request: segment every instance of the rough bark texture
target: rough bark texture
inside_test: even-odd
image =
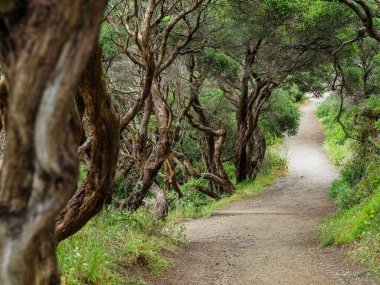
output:
[[[253,164],[251,163],[253,154],[251,144],[253,143],[254,135],[258,127],[258,120],[263,106],[268,100],[275,85],[265,80],[261,80],[252,70],[256,59],[257,53],[261,44],[260,40],[255,44],[251,43],[247,43],[244,71],[241,88],[241,94],[238,103],[238,108],[236,113],[237,127],[237,142],[235,152],[236,179],[238,183],[242,182],[248,179],[250,174],[254,173],[256,170],[252,169]],[[254,86],[250,89],[250,82],[255,81]]]
[[[153,83],[151,92],[152,94],[153,111],[156,118],[159,130],[159,134],[158,142],[154,146],[152,151],[146,161],[143,165],[139,182],[136,188],[136,192],[131,195],[123,202],[122,207],[134,211],[138,209],[142,204],[143,200],[150,189],[162,165],[170,153],[171,139],[170,141],[171,135],[170,129],[172,121],[172,116],[170,108],[167,106],[165,101],[162,96],[158,83]]]
[[[53,1],[32,0],[28,1],[0,1],[0,58],[8,85],[7,142],[0,195],[0,284],[15,285],[29,285],[60,284],[56,264],[54,237],[55,219],[72,195],[75,188],[78,165],[70,118],[70,109],[80,75],[83,71],[99,27],[106,1],[99,0]]]
[[[5,131],[6,129],[6,112],[8,97],[8,89],[5,78],[3,75],[0,79],[0,115],[1,119],[0,124],[0,131],[4,129]]]
[[[338,0],[342,3],[346,5],[352,9],[360,19],[364,25],[365,31],[366,32],[367,32],[369,36],[376,40],[380,42],[380,30],[376,29],[374,13],[376,11],[372,11],[372,7],[364,0]]]
[[[80,84],[81,95],[84,101],[91,126],[91,152],[89,168],[85,178],[73,197],[60,215],[56,228],[56,241],[58,242],[73,234],[83,227],[92,217],[100,211],[105,203],[111,201],[112,195],[112,185],[116,170],[119,151],[120,131],[120,122],[119,117],[106,91],[101,61],[101,49],[98,43],[93,53],[83,74]]]
[[[152,185],[150,189],[150,192],[154,195],[155,199],[155,201],[149,205],[148,206],[148,207],[153,209],[155,214],[155,219],[160,220],[164,219],[167,217],[169,209],[170,203],[174,200],[172,199],[167,196],[165,191],[160,188],[156,183],[152,183]]]
[[[249,152],[252,153],[251,164],[248,175],[251,180],[254,180],[259,172],[265,157],[266,151],[266,141],[265,136],[261,131],[259,127],[257,127],[254,133],[253,150]]]
[[[233,183],[229,179],[225,171],[222,161],[222,149],[225,139],[225,131],[222,129],[214,130],[211,123],[204,110],[199,99],[199,95],[202,89],[205,78],[206,78],[207,72],[203,71],[199,77],[195,76],[195,57],[191,56],[188,68],[190,75],[189,81],[190,85],[190,101],[184,110],[184,114],[187,118],[188,121],[191,126],[203,133],[206,142],[205,161],[206,167],[208,172],[201,175],[203,177],[210,180],[210,187],[212,190],[214,183],[224,193],[231,196],[235,190]],[[195,122],[194,118],[190,113],[190,107],[194,110],[197,115],[199,122]]]

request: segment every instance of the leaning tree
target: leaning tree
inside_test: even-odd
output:
[[[27,1],[21,0],[13,1],[1,0],[0,5],[0,60],[5,76],[8,93],[7,102],[7,139],[0,193],[0,284],[59,284],[60,280],[56,266],[54,234],[56,218],[76,189],[78,163],[73,134],[73,122],[70,111],[80,75],[84,69],[94,43],[105,5],[104,0],[47,1],[33,0]]]
[[[121,122],[121,132],[131,128],[131,123],[138,113],[143,110],[142,121],[134,132],[132,157],[139,180],[136,185],[136,191],[126,198],[123,207],[134,210],[140,207],[146,195],[151,189],[160,169],[169,156],[175,139],[175,133],[172,129],[173,121],[173,113],[166,100],[165,92],[168,88],[162,84],[163,73],[168,69],[189,44],[203,22],[206,9],[212,0],[180,1],[158,1],[150,0],[145,2],[124,0],[126,1],[116,1],[107,18],[107,24],[114,30],[110,38],[123,52],[140,72],[142,88],[135,99],[135,103],[123,114]],[[157,134],[152,145],[148,145],[148,126],[154,116],[157,126]]]
[[[236,107],[237,140],[235,154],[236,180],[241,182],[247,179],[254,178],[265,154],[265,139],[259,127],[258,122],[263,109],[275,89],[287,83],[294,74],[303,71],[311,70],[315,67],[331,60],[331,54],[336,44],[331,36],[344,20],[337,13],[334,8],[328,7],[332,4],[321,1],[304,1],[303,5],[299,5],[298,1],[269,0],[271,1],[255,1],[256,5],[252,5],[252,1],[228,1],[230,10],[227,14],[231,18],[225,39],[232,39],[237,43],[226,45],[230,48],[219,48],[226,54],[240,63],[243,70],[239,80],[233,83],[221,80],[221,87],[229,96]]]

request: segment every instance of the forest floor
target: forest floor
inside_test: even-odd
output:
[[[320,248],[318,221],[334,212],[335,208],[326,192],[332,181],[338,177],[339,172],[331,163],[322,146],[324,137],[315,114],[317,100],[312,99],[309,103],[301,108],[303,114],[299,134],[286,140],[284,150],[289,162],[289,176],[278,180],[265,192],[251,199],[244,200],[230,205],[222,211],[214,212],[211,217],[189,221],[185,223],[188,242],[175,261],[175,265],[167,271],[161,279],[152,282],[157,285],[226,284],[236,285],[295,284],[376,284],[363,274],[360,274],[360,269],[349,256],[345,247],[336,247]]]

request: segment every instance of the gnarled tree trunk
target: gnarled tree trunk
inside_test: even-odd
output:
[[[261,45],[261,39],[254,45],[248,41],[247,45],[244,72],[242,80],[241,93],[238,104],[238,108],[236,113],[237,127],[237,142],[235,150],[235,165],[236,179],[238,183],[242,182],[250,178],[254,179],[261,164],[261,162],[255,164],[254,161],[256,156],[260,156],[259,160],[261,160],[261,155],[265,156],[265,154],[260,147],[255,149],[258,153],[252,154],[253,149],[252,145],[254,137],[257,136],[259,145],[263,143],[261,134],[258,128],[258,121],[263,107],[270,97],[272,92],[277,85],[269,80],[262,80],[252,69],[256,59],[257,53]],[[253,81],[254,83],[251,91],[249,85]]]
[[[0,131],[4,129],[5,131],[6,127],[6,111],[8,96],[8,89],[5,78],[3,75],[0,79]]]
[[[229,179],[222,163],[222,149],[225,139],[225,131],[222,129],[214,130],[203,108],[199,99],[199,95],[202,89],[207,72],[203,71],[199,77],[195,77],[195,60],[194,56],[191,56],[188,68],[190,75],[189,79],[190,87],[190,103],[184,108],[184,113],[190,125],[203,133],[206,143],[205,162],[208,173],[200,175],[210,181],[211,190],[213,185],[217,185],[222,192],[228,195],[232,195],[236,189],[233,184]],[[194,121],[193,117],[190,113],[191,106],[199,118],[199,123]]]
[[[56,231],[56,241],[58,242],[73,234],[83,227],[92,217],[100,211],[105,203],[111,201],[112,197],[112,185],[116,170],[119,151],[120,133],[120,119],[107,93],[103,75],[101,60],[101,49],[99,44],[97,44],[84,72],[80,84],[80,92],[85,104],[91,127],[91,152],[89,168],[85,178],[73,197],[69,202],[61,213],[57,222]]]
[[[259,141],[257,142],[262,144],[262,136],[258,127],[258,122],[261,112],[263,106],[267,101],[271,93],[266,86],[264,89],[258,89],[254,91],[255,95],[251,95],[253,103],[252,105],[248,104],[248,108],[246,118],[242,121],[238,121],[238,138],[236,146],[235,156],[236,174],[237,182],[239,183],[249,178],[254,178],[253,172],[254,172],[252,160],[256,155],[261,155],[261,149],[259,148],[254,149],[251,147],[256,137]],[[259,153],[252,154],[252,151],[258,151]],[[258,163],[254,168],[260,166]],[[242,122],[247,120],[248,123]]]
[[[80,75],[83,71],[95,39],[105,5],[105,0],[43,1],[38,0],[20,1],[0,1],[0,58],[9,89],[7,116],[7,143],[0,195],[0,284],[15,285],[30,285],[59,284],[60,280],[56,266],[54,235],[56,217],[71,197],[76,186],[78,164],[69,113]]]
[[[154,114],[156,118],[159,130],[158,129],[159,136],[158,141],[146,161],[143,165],[139,183],[137,184],[136,191],[132,194],[123,202],[122,207],[132,211],[137,210],[142,204],[143,200],[150,189],[162,165],[170,153],[171,139],[171,133],[170,129],[172,121],[172,116],[171,111],[163,98],[158,84],[154,82],[151,89],[153,108]]]
[[[247,152],[250,153],[252,158],[250,162],[251,164],[248,175],[251,180],[254,180],[259,172],[264,160],[266,152],[266,141],[265,136],[261,131],[259,127],[257,127],[254,133],[254,140],[252,143],[252,149]]]

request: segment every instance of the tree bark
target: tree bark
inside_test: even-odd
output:
[[[174,198],[170,198],[166,195],[165,191],[160,188],[156,183],[152,183],[152,185],[150,189],[150,191],[154,196],[156,200],[155,201],[151,206],[153,208],[155,215],[155,219],[157,220],[161,220],[166,218],[168,214],[170,205]]]
[[[111,201],[112,197],[112,186],[116,170],[119,151],[120,135],[120,119],[107,93],[103,73],[101,58],[101,46],[97,44],[84,72],[80,84],[81,95],[84,101],[91,126],[91,151],[89,168],[84,181],[59,216],[56,227],[56,241],[58,242],[73,234],[79,230],[95,215],[101,210],[104,204]]]
[[[276,84],[266,80],[261,80],[253,70],[253,65],[256,60],[257,53],[261,45],[261,39],[254,45],[251,43],[247,43],[245,63],[241,89],[241,95],[239,99],[237,113],[236,111],[237,129],[237,142],[235,150],[235,170],[237,183],[240,183],[248,179],[250,175],[254,172],[252,161],[252,150],[251,146],[253,138],[258,129],[258,122],[262,108],[269,98],[273,90],[277,86]],[[253,81],[254,83],[251,91],[249,85]]]
[[[5,78],[4,76],[1,76],[0,81],[0,131],[2,130],[6,131],[6,112],[8,97],[9,94],[8,89]],[[0,168],[1,170],[1,166]]]
[[[252,152],[249,152],[252,154],[251,165],[249,172],[249,178],[252,180],[256,179],[257,175],[259,172],[264,160],[266,152],[266,141],[265,136],[261,131],[259,127],[257,127],[254,133],[254,143],[255,145]]]
[[[236,147],[235,157],[236,173],[237,182],[239,183],[244,181],[248,179],[253,170],[252,168],[253,164],[251,163],[252,159],[252,149],[249,145],[253,143],[254,135],[261,131],[258,130],[258,122],[261,112],[263,106],[267,101],[270,96],[271,92],[266,88],[253,91],[257,94],[253,96],[254,102],[252,107],[248,107],[246,118],[243,120],[247,120],[249,122],[244,124],[240,122],[238,132],[238,139]],[[258,148],[257,151],[261,151]]]
[[[153,149],[145,163],[143,168],[142,175],[134,193],[132,194],[123,202],[122,207],[132,211],[136,210],[141,206],[144,199],[164,162],[170,153],[171,139],[170,141],[171,135],[170,129],[172,121],[172,115],[170,110],[162,96],[158,83],[154,82],[151,89],[152,96],[153,108],[159,130],[159,138],[157,143],[153,148]]]
[[[203,133],[206,143],[205,160],[206,168],[209,173],[201,175],[209,180],[210,188],[212,189],[215,183],[221,191],[228,195],[232,195],[235,191],[235,187],[229,179],[222,163],[222,149],[225,139],[225,131],[222,129],[214,130],[203,108],[199,99],[199,95],[202,89],[207,73],[203,70],[198,78],[195,75],[195,58],[193,54],[190,58],[188,69],[190,74],[189,78],[190,88],[190,101],[188,106],[184,108],[184,113],[190,125]],[[189,113],[191,106],[199,118],[199,123],[194,121],[193,116]]]
[[[15,285],[59,284],[60,280],[56,265],[54,235],[55,219],[72,195],[75,188],[78,165],[76,150],[73,138],[69,115],[78,80],[84,68],[95,39],[106,2],[101,0],[51,1],[29,0],[31,1],[7,1],[8,6],[1,2],[0,9],[0,59],[9,88],[7,115],[7,141],[0,194],[0,284]]]

